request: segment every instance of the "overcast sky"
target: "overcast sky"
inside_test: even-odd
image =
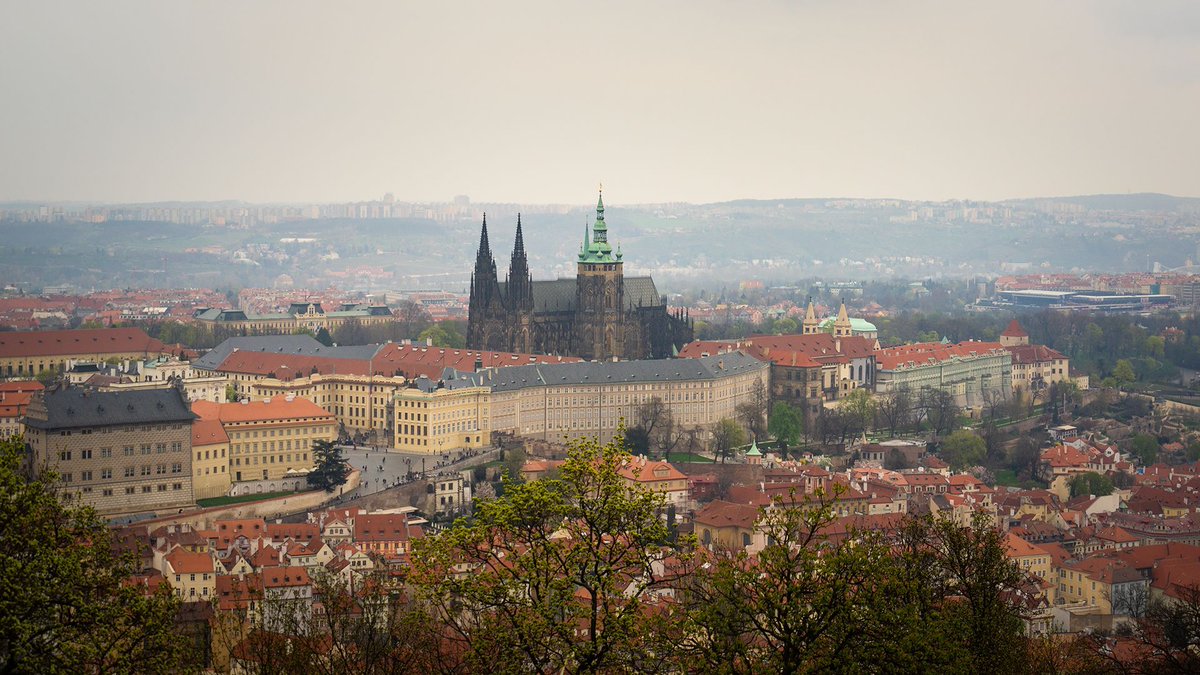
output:
[[[154,201],[162,200],[363,201],[392,191],[399,200],[442,201],[463,193],[478,201],[587,203],[602,180],[610,203],[833,196],[1000,199],[1012,197],[1152,191],[1200,197],[1200,2],[1193,0],[916,1],[822,0],[364,1],[41,1],[0,3],[0,199]]]

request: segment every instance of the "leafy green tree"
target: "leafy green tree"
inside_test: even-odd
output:
[[[1126,359],[1121,359],[1116,362],[1112,373],[1112,377],[1119,388],[1123,388],[1127,387],[1135,381],[1137,377],[1134,369],[1130,361]]]
[[[228,402],[238,402],[240,398],[236,388],[233,383],[227,383],[225,390],[225,400]]]
[[[624,439],[624,443],[631,453],[641,455],[647,455],[650,447],[650,437],[646,428],[641,426],[634,426],[625,429],[623,435]]]
[[[410,581],[438,624],[447,660],[441,667],[454,666],[465,672],[653,672],[660,669],[671,643],[659,629],[659,617],[647,605],[665,581],[656,562],[682,552],[668,543],[669,531],[659,512],[666,506],[663,495],[631,486],[620,473],[632,460],[618,438],[605,446],[591,440],[573,441],[559,477],[518,484],[506,482],[502,496],[479,504],[471,521],[460,521],[438,536],[416,541]]]
[[[332,441],[318,440],[313,443],[312,449],[314,468],[307,476],[308,485],[330,492],[345,484],[350,472],[350,468],[346,461],[343,450]]]
[[[907,608],[917,619],[913,622],[900,622],[905,655],[951,664],[950,672],[1008,673],[1025,671],[1024,611],[1015,592],[1025,583],[1025,575],[1007,553],[1002,534],[987,515],[977,512],[968,527],[949,519],[936,519],[930,516],[910,518],[902,526],[895,547],[899,567],[893,574],[897,596],[892,603]],[[928,670],[928,664],[915,670]]]
[[[731,453],[733,449],[746,443],[746,433],[737,422],[729,418],[723,418],[714,425],[712,430],[714,455],[714,462],[718,456],[723,464]]]
[[[90,507],[75,505],[57,490],[57,475],[48,471],[31,480],[20,471],[24,444],[15,439],[0,442],[0,671],[7,673],[176,673],[185,669],[185,647],[173,632],[179,602],[165,584],[152,594],[142,585],[127,582],[137,568],[134,555],[115,555],[108,528]]]
[[[807,498],[777,497],[770,508],[761,511],[755,533],[767,543],[754,557],[744,550],[715,552],[716,564],[699,564],[685,592],[690,629],[679,646],[684,660],[694,672],[853,672],[867,668],[873,655],[865,653],[869,642],[867,627],[877,615],[879,570],[887,565],[888,550],[877,536],[829,538],[828,529],[836,520],[836,494],[817,493]]]
[[[857,388],[850,392],[842,401],[841,407],[851,418],[855,427],[864,432],[870,432],[874,420],[876,405],[870,393],[866,388]]]
[[[785,402],[780,401],[775,403],[772,407],[768,425],[768,431],[776,440],[783,457],[786,458],[788,447],[795,444],[798,440],[803,430],[803,419],[800,413],[793,407]]]
[[[465,348],[465,340],[461,334],[452,328],[440,323],[428,327],[422,331],[418,336],[418,340],[423,342],[428,341],[433,346],[449,348]]]
[[[948,463],[955,471],[980,464],[986,456],[986,443],[983,438],[968,430],[963,429],[954,432],[942,442],[941,453],[942,459]]]
[[[1132,438],[1130,446],[1131,450],[1141,461],[1143,465],[1152,465],[1156,460],[1160,447],[1157,439],[1153,436],[1149,434],[1137,434]]]
[[[795,334],[797,331],[799,326],[796,320],[790,317],[782,317],[774,322],[774,331],[776,334],[783,335]]]
[[[1099,497],[1111,494],[1114,489],[1114,483],[1109,477],[1093,472],[1085,472],[1073,476],[1069,482],[1070,493],[1072,497],[1091,495]]]

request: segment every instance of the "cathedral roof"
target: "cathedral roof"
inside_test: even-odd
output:
[[[577,279],[573,278],[562,278],[554,280],[533,281],[534,312],[539,313],[562,311],[574,311],[576,306]],[[651,277],[627,277],[623,277],[625,306],[626,310],[633,310],[639,307],[647,307],[662,306],[662,300]],[[501,294],[507,298],[507,282],[500,282]]]

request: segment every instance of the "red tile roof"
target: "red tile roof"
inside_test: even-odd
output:
[[[370,369],[377,374],[390,376],[399,373],[412,380],[423,375],[433,379],[440,378],[444,369],[449,368],[467,372],[474,371],[477,359],[486,368],[521,365],[578,362],[582,359],[573,357],[432,347],[392,343],[383,346],[370,361]]]
[[[1022,328],[1017,319],[1014,318],[1008,325],[1006,329],[1001,334],[1003,337],[1012,337],[1025,338],[1029,337],[1028,333]]]
[[[214,572],[214,565],[211,555],[207,553],[193,553],[181,547],[177,547],[164,557],[169,564],[173,573],[177,574],[210,573]]]
[[[0,332],[0,358],[130,353],[157,354],[169,352],[165,345],[157,339],[150,338],[143,330],[136,328],[64,330],[29,332]]]
[[[223,423],[281,421],[312,418],[333,421],[333,416],[321,407],[305,398],[295,397],[290,400],[285,396],[277,396],[269,399],[244,403],[215,403],[208,401],[197,401],[192,404],[193,411],[203,419],[215,419]]]
[[[1010,346],[1005,348],[1012,354],[1014,364],[1030,364],[1045,363],[1053,361],[1067,359],[1064,355],[1051,348],[1041,345],[1021,345],[1017,346]]]
[[[880,370],[895,370],[910,364],[914,367],[938,363],[954,359],[970,359],[999,354],[1008,354],[1007,350],[998,343],[972,341],[955,344],[945,344],[936,342],[918,343],[875,350],[875,356]]]
[[[694,521],[698,524],[706,525],[717,528],[734,527],[745,529],[752,529],[759,516],[759,507],[751,504],[742,504],[716,500],[708,504],[694,515]]]
[[[407,541],[409,537],[408,520],[405,514],[379,514],[377,515],[360,515],[355,518],[353,541],[358,542],[378,542]]]
[[[192,447],[228,443],[229,439],[219,420],[201,418],[194,421],[192,427]]]

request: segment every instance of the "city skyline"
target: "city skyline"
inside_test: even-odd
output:
[[[400,202],[442,201],[466,193],[476,202],[584,204],[600,179],[620,203],[713,202],[741,198],[821,197],[986,200],[1063,195],[1153,192],[1195,197],[1200,173],[1189,160],[1200,148],[1189,114],[1200,102],[1200,7],[1184,2],[904,4],[868,2],[606,4],[602,11],[576,3],[526,2],[508,5],[407,6],[378,3],[347,9],[304,3],[158,5],[131,1],[98,7],[84,3],[6,7],[0,26],[0,82],[10,103],[0,111],[0,200],[125,203],[237,200],[253,203],[344,202],[392,192]]]

